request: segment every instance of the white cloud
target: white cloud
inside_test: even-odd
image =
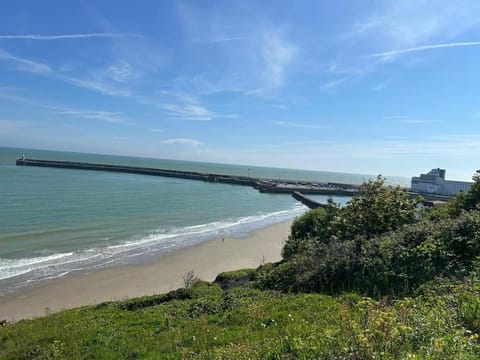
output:
[[[295,128],[306,129],[327,129],[331,128],[331,126],[325,125],[319,125],[303,123],[299,122],[281,121],[272,121],[272,124],[283,127]]]
[[[393,121],[399,124],[410,125],[431,124],[436,123],[440,123],[441,121],[440,120],[430,119],[424,119],[417,117],[419,116],[407,115],[390,115],[392,116],[387,116],[383,117],[383,119],[389,121]]]
[[[388,87],[388,83],[386,82],[381,82],[376,84],[371,87],[371,90],[376,91],[382,91]]]
[[[480,42],[456,42],[454,43],[438,44],[419,46],[411,48],[392,50],[384,52],[376,53],[368,55],[364,57],[371,58],[379,58],[388,59],[397,55],[422,51],[432,50],[437,49],[458,47],[473,46],[480,46]]]
[[[196,39],[192,39],[192,43],[193,42],[201,44],[208,44],[223,43],[235,41],[241,41],[249,39],[246,37],[214,37],[210,38],[201,39],[201,38]]]
[[[127,97],[132,95],[128,89],[118,87],[110,82],[99,79],[93,79],[88,77],[80,78],[70,76],[58,71],[54,71],[50,66],[44,63],[37,62],[27,59],[18,57],[0,49],[0,59],[14,64],[16,70],[35,73],[66,82],[82,88],[93,90],[106,95],[114,96]]]
[[[188,81],[201,93],[225,92],[229,91],[258,96],[263,96],[284,85],[293,69],[301,51],[299,44],[290,39],[286,29],[270,22],[263,10],[251,3],[239,6],[239,11],[243,13],[247,7],[249,13],[238,16],[230,5],[230,12],[225,12],[225,8],[221,5],[213,6],[207,10],[203,7],[194,5],[188,5],[183,2],[177,2],[177,13],[188,41],[200,46],[205,45],[210,46],[205,51],[211,51],[210,47],[215,44],[215,57],[216,67],[212,69],[210,61],[205,61],[199,55],[198,69],[199,77],[190,77]]]
[[[44,101],[40,101],[15,94],[16,91],[12,91],[17,89],[0,88],[0,98],[22,103],[31,106],[33,106],[45,109],[56,114],[79,118],[89,119],[112,123],[127,124],[128,120],[123,113],[102,110],[98,110],[76,109],[69,107],[58,106],[50,104]],[[10,91],[4,91],[9,89]]]
[[[345,84],[347,80],[347,78],[342,78],[334,80],[325,83],[321,86],[321,90],[325,92],[331,93],[335,92],[338,88]]]
[[[457,46],[473,46],[474,41],[463,41],[467,34],[480,27],[480,0],[459,0],[455,1],[445,0],[403,0],[401,1],[384,1],[376,2],[376,6],[368,7],[363,15],[358,16],[358,21],[350,26],[349,30],[339,33],[336,37],[336,51],[335,58],[329,62],[334,64],[324,72],[357,76],[361,76],[375,71],[383,63],[403,58],[399,55],[417,53],[421,51],[426,52],[435,49]],[[412,56],[406,60],[412,61]]]
[[[197,140],[186,138],[174,138],[172,139],[168,139],[161,141],[162,144],[173,145],[182,145],[195,147],[205,144]]]
[[[57,114],[69,116],[77,118],[81,118],[94,120],[98,120],[104,122],[121,124],[127,122],[123,114],[119,112],[113,112],[101,110],[89,110],[71,109],[67,109],[59,108],[54,110]]]
[[[441,121],[437,120],[419,119],[405,119],[403,120],[399,120],[398,123],[403,124],[409,124],[413,125],[428,124],[438,123]]]
[[[216,113],[204,106],[197,97],[181,91],[163,90],[158,92],[157,96],[170,98],[170,102],[163,102],[158,105],[157,102],[150,99],[143,99],[144,102],[148,104],[152,104],[156,105],[161,109],[167,112],[169,116],[183,120],[202,121],[209,121],[218,118],[230,119],[240,117],[236,114],[222,114]]]
[[[111,65],[107,67],[106,72],[114,81],[124,83],[139,77],[140,75],[132,66],[130,63],[124,60],[122,60],[117,63]]]
[[[262,38],[262,42],[260,45],[260,52],[265,65],[265,73],[264,77],[268,88],[275,88],[284,84],[288,67],[290,66],[299,52],[299,48],[291,42],[285,39],[282,33],[276,30],[265,31]]]
[[[47,35],[32,34],[16,35],[0,35],[0,39],[9,40],[28,40],[49,41],[53,40],[74,39],[100,38],[114,38],[137,37],[143,37],[139,34],[112,33],[83,33],[81,34],[69,34]]]
[[[15,56],[5,51],[0,49],[0,60],[2,60],[13,63],[15,65],[15,69],[17,70],[35,73],[42,74],[52,74],[52,69],[48,65],[30,60]]]
[[[200,101],[194,96],[177,91],[161,91],[159,95],[174,98],[175,102],[158,104],[158,100],[151,97],[138,96],[131,91],[128,87],[128,81],[132,78],[138,77],[138,73],[133,69],[128,62],[120,61],[116,64],[109,67],[104,71],[97,72],[81,78],[72,76],[59,71],[54,71],[47,65],[16,57],[0,50],[0,60],[4,59],[15,63],[17,69],[24,71],[33,72],[74,85],[74,86],[94,91],[109,96],[129,98],[143,105],[155,106],[165,111],[172,117],[184,120],[203,121],[208,121],[217,118],[237,118],[238,114],[219,114],[212,111],[202,105]],[[64,109],[62,114],[66,115],[111,122],[122,123],[126,122],[120,113],[92,110],[91,111]],[[14,100],[26,102],[26,100],[13,95],[4,94],[0,93],[0,96]]]
[[[172,116],[187,120],[206,121],[214,119],[214,114],[209,110],[203,106],[191,104],[163,104],[159,107],[168,111]]]
[[[106,95],[118,97],[129,97],[133,95],[130,90],[126,88],[115,85],[110,82],[99,79],[87,78],[79,78],[61,74],[57,73],[56,76],[59,79],[74,85],[78,87],[86,89],[95,91]]]
[[[353,26],[354,36],[365,37],[378,43],[395,48],[412,48],[424,43],[440,38],[451,39],[480,24],[478,13],[480,9],[480,3],[476,0],[458,0],[454,2],[447,0],[404,0],[398,1],[381,2],[364,20],[361,24],[357,24]]]

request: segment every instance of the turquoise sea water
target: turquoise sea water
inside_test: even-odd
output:
[[[224,236],[240,237],[253,230],[296,217],[307,209],[288,195],[262,194],[249,187],[161,177],[90,171],[15,166],[15,159],[25,153],[27,157],[54,160],[65,160],[176,169],[272,178],[360,183],[365,176],[281,169],[229,165],[178,161],[19,149],[0,148],[0,294],[30,283],[61,276],[78,271],[89,270],[114,264],[137,263],[152,259],[160,254],[213,238]],[[344,203],[347,199],[338,197],[335,201]],[[325,202],[327,197],[315,197]]]

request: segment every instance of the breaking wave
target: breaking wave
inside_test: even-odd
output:
[[[221,237],[240,237],[245,236],[252,231],[280,222],[290,220],[302,214],[307,209],[297,202],[291,209],[268,213],[260,213],[256,215],[207,223],[179,228],[161,228],[138,235],[125,241],[105,246],[71,252],[57,253],[29,258],[10,259],[0,258],[0,295],[7,292],[30,283],[64,276],[73,272],[105,267],[114,264],[131,264],[145,262],[161,254],[208,240]]]

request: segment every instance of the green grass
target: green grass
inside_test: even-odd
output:
[[[431,359],[476,359],[480,357],[478,334],[480,322],[480,297],[479,287],[470,283],[455,285],[449,283],[426,286],[419,297],[389,302],[385,300],[379,302],[354,294],[346,294],[336,297],[318,294],[289,294],[253,289],[247,285],[223,290],[219,285],[199,282],[190,288],[159,295],[74,309],[32,320],[26,320],[0,328],[0,357],[7,359],[133,359],[138,358],[157,359],[301,359],[324,358],[347,359],[402,359],[406,358]]]

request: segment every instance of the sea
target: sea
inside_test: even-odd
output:
[[[82,170],[16,166],[14,161],[23,154],[28,158],[114,164],[268,178],[358,184],[372,176],[364,175],[183,161],[12,148],[0,148],[0,296],[24,286],[78,272],[125,264],[137,264],[147,262],[173,251],[215,238],[232,237],[240,239],[255,230],[296,218],[308,209],[286,194],[263,194],[250,187],[153,176]],[[405,185],[408,179],[398,177],[389,179],[390,183]],[[344,205],[349,197],[333,197],[334,202]],[[327,201],[327,196],[313,196],[317,201]]]

